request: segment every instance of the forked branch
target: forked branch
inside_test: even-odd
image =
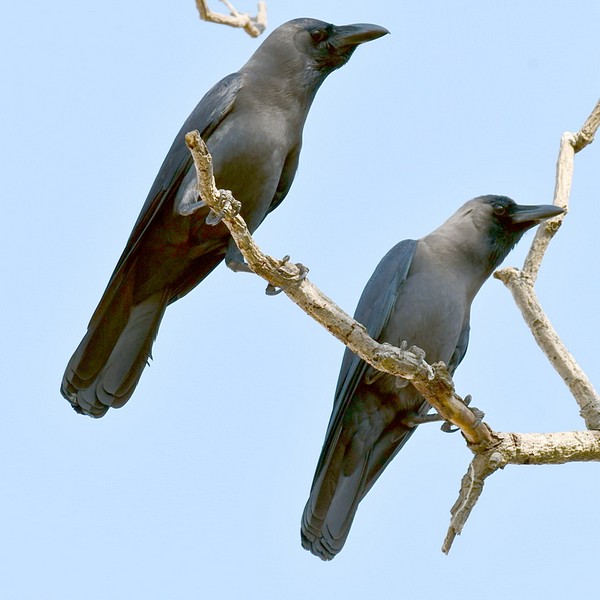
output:
[[[218,24],[222,24],[238,28],[242,28],[252,37],[258,37],[265,31],[267,24],[266,2],[262,1],[258,1],[258,9],[256,17],[252,17],[248,14],[238,12],[234,6],[227,0],[219,0],[226,6],[229,11],[230,15],[225,15],[213,12],[208,8],[208,0],[196,0],[196,5],[202,20]]]
[[[527,256],[522,271],[510,266],[493,274],[510,289],[527,325],[531,330],[536,341],[552,365],[563,379],[579,405],[581,415],[588,429],[596,430],[600,429],[600,398],[593,385],[562,342],[543,309],[535,292],[534,285],[544,255],[552,239],[562,223],[564,215],[562,215],[539,227]],[[556,171],[556,181],[553,203],[568,210],[573,174],[575,154],[591,143],[600,124],[600,100],[581,129],[576,134],[564,133],[561,139]]]

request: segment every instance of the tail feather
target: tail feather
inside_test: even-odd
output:
[[[88,331],[67,366],[61,388],[62,395],[70,401],[76,411],[97,418],[103,416],[110,407],[121,408],[132,395],[151,354],[151,349],[163,315],[169,300],[169,295],[166,290],[149,297],[134,306],[128,302],[128,298],[115,295],[106,312],[98,319],[93,318]]]
[[[327,472],[315,482],[302,517],[301,538],[302,546],[323,560],[331,560],[340,552],[344,545],[348,535],[365,486],[369,456],[367,455],[349,476],[341,474],[337,481],[330,481],[333,473]]]
[[[87,332],[68,363],[61,386],[61,392],[77,412],[98,418],[103,416],[110,407],[121,408],[132,395],[151,354],[152,346],[167,305],[188,293],[222,261],[227,245],[219,238],[215,240],[209,239],[205,247],[194,249],[201,254],[192,261],[182,260],[152,269],[154,257],[141,261],[142,254],[129,256],[126,261],[118,265],[90,321]]]
[[[63,391],[66,383],[71,391],[89,388],[98,376],[103,366],[108,360],[123,331],[127,324],[133,301],[131,295],[131,285],[120,285],[120,282],[115,282],[108,289],[91,319],[86,334],[77,348],[67,366],[63,383]],[[117,293],[112,293],[114,289]]]
[[[342,440],[345,436],[338,437],[334,450],[327,456],[321,456],[320,467],[312,486],[311,492],[302,516],[301,535],[302,546],[323,560],[331,560],[342,550],[350,531],[359,504],[374,484],[385,468],[414,432],[415,428],[407,428],[398,422],[386,429],[370,448],[365,445],[361,458],[352,458],[351,469],[347,468],[350,454]],[[327,452],[327,442],[323,451]]]

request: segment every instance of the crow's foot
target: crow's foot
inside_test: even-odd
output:
[[[290,276],[290,282],[284,286],[278,288],[269,283],[265,291],[266,295],[273,296],[280,294],[283,290],[291,285],[299,285],[306,277],[309,271],[309,269],[300,263],[296,263],[296,266],[299,270],[299,274],[296,276]],[[285,264],[289,262],[290,256],[286,255],[279,262],[279,266],[283,266]]]
[[[205,220],[207,225],[216,226],[222,219],[226,212],[231,212],[233,216],[237,216],[241,209],[241,202],[235,199],[230,191],[219,189],[220,200],[222,203],[222,208],[217,213],[211,209]]]

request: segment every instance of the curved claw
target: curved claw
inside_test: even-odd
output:
[[[283,288],[278,288],[269,283],[266,288],[265,290],[265,294],[269,296],[274,296],[280,294],[283,290]]]
[[[474,407],[470,409],[476,418],[477,419],[474,425],[474,426],[478,426],[482,421],[486,413]]]
[[[205,220],[206,225],[215,226],[219,223],[220,223],[224,214],[224,211],[220,211],[217,213],[211,210],[207,216]]]
[[[305,280],[309,271],[309,269],[305,266],[300,263],[296,263],[296,265],[299,269],[300,272],[297,278],[296,284],[297,283],[298,284]]]
[[[460,430],[460,428],[455,426],[454,425],[454,424],[449,421],[445,421],[441,426],[440,428],[442,432],[449,433],[454,433]]]
[[[211,210],[207,216],[206,215],[205,222],[206,224],[211,226],[215,226],[219,223],[220,223],[224,214],[224,211],[220,211],[217,213]]]

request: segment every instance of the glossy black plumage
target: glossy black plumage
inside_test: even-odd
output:
[[[121,407],[131,396],[146,364],[166,306],[189,292],[223,260],[234,270],[244,270],[242,258],[222,223],[212,226],[206,224],[207,208],[201,209],[190,216],[180,216],[177,208],[196,201],[196,179],[191,157],[183,139],[187,132],[198,129],[212,154],[216,182],[219,188],[229,189],[242,204],[241,214],[253,232],[268,213],[279,205],[290,189],[298,164],[304,123],[316,92],[328,74],[345,63],[359,44],[381,37],[388,31],[376,25],[360,24],[339,27],[311,19],[296,19],[275,29],[240,71],[224,78],[207,93],[183,125],[163,163],[102,298],[92,317],[86,334],[68,364],[60,391],[78,412],[95,417],[102,417],[110,407]]]
[[[471,303],[481,286],[521,237],[526,230],[545,219],[560,214],[563,210],[554,206],[520,206],[504,196],[483,196],[468,202],[435,231],[419,240],[405,240],[393,247],[381,261],[364,289],[356,310],[355,319],[364,324],[372,338],[398,346],[404,341],[424,349],[429,363],[444,361],[452,374],[464,357],[468,344]],[[425,415],[430,407],[408,381],[387,375],[375,370],[347,349],[344,355],[335,394],[334,406],[308,500],[302,518],[301,534],[303,547],[324,560],[331,560],[343,547],[359,504],[384,469],[416,429],[411,420]]]

